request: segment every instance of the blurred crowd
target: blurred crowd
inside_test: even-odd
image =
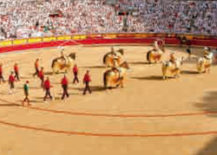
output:
[[[190,33],[194,34],[217,35],[217,1],[185,1],[163,0],[119,0],[116,5],[110,5],[106,4],[106,0],[25,0],[0,0],[0,40],[18,38],[39,37],[78,34],[100,33],[123,32],[168,33]],[[118,15],[118,11],[127,9],[131,8],[131,13],[122,15]]]

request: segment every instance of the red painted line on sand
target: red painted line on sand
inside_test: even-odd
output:
[[[36,110],[40,111],[53,113],[58,114],[62,114],[78,116],[84,116],[101,117],[109,117],[126,118],[148,118],[148,117],[152,118],[175,117],[184,117],[191,116],[208,115],[208,114],[211,115],[217,114],[217,111],[207,111],[191,113],[183,113],[165,114],[114,114],[96,113],[78,112],[64,111],[58,110],[54,110],[42,108],[36,107],[24,107],[26,108],[34,110]],[[19,104],[7,101],[8,100],[0,99],[0,101],[11,104],[18,106],[20,106]]]
[[[45,128],[35,127],[30,126],[22,125],[19,124],[2,121],[0,119],[0,124],[13,127],[22,129],[26,129],[30,130],[39,131],[51,133],[60,134],[71,135],[88,136],[106,137],[138,137],[142,138],[149,137],[173,137],[190,136],[194,136],[211,135],[217,135],[217,131],[210,131],[196,132],[192,132],[174,133],[166,133],[148,134],[128,134],[110,133],[100,133],[82,132],[72,131],[58,130]]]

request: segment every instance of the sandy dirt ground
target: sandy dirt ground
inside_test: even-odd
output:
[[[92,80],[91,87],[94,93],[83,96],[82,92],[84,85],[81,83],[76,85],[70,84],[69,88],[70,98],[63,101],[60,100],[62,91],[60,83],[63,74],[55,75],[51,75],[51,60],[60,55],[60,50],[56,48],[39,49],[9,53],[0,55],[0,61],[4,64],[3,68],[5,78],[7,78],[15,62],[19,64],[22,80],[15,83],[15,93],[11,95],[8,94],[9,88],[8,83],[0,84],[0,155],[84,155],[88,154],[92,155],[142,155],[146,154],[153,155],[217,155],[217,86],[217,66],[212,66],[211,73],[207,74],[197,74],[196,67],[196,59],[202,53],[202,48],[196,48],[192,49],[193,55],[191,60],[186,60],[182,67],[182,73],[180,78],[174,79],[162,80],[161,64],[154,64],[150,65],[146,63],[146,52],[152,47],[146,46],[116,46],[115,49],[122,48],[125,50],[125,58],[130,65],[130,69],[127,73],[127,77],[124,88],[109,90],[103,90],[103,73],[106,69],[102,63],[103,55],[110,50],[110,46],[88,47],[76,46],[78,47],[65,47],[65,55],[74,52],[78,53],[76,62],[79,67],[79,77],[81,81],[86,70],[90,70]],[[40,58],[40,65],[45,67],[46,75],[50,77],[53,87],[52,92],[55,96],[56,100],[52,101],[43,102],[44,91],[40,87],[40,82],[38,78],[33,78],[34,66],[34,62],[36,58]],[[23,85],[27,78],[30,82],[30,96],[32,106],[30,108],[19,106],[23,98]],[[183,57],[188,58],[184,48],[171,47],[167,47],[164,60],[168,59],[169,52],[174,51],[178,57],[185,56]],[[73,76],[71,72],[66,75],[72,81]]]

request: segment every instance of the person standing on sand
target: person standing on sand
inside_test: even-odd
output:
[[[3,66],[1,62],[0,65],[0,85],[2,81],[4,84],[5,81],[3,75],[3,71],[2,66]]]
[[[41,82],[41,86],[43,89],[44,79],[44,68],[42,66],[41,69],[38,73],[38,77],[40,78]]]
[[[15,79],[13,74],[14,74],[12,71],[8,79],[8,82],[10,86],[9,94],[11,94],[12,93],[14,89],[14,85]]]
[[[19,81],[20,81],[19,72],[18,64],[16,63],[15,62],[14,67],[15,79]]]
[[[29,97],[28,99],[29,93],[29,81],[25,81],[27,82],[24,84],[24,91],[25,97],[22,103],[22,106],[24,106],[25,102],[27,102],[27,106],[28,106],[32,105],[30,103]]]
[[[34,78],[37,74],[38,77],[39,71],[39,58],[37,58],[34,64],[35,70],[35,74],[34,72],[33,76]]]
[[[85,85],[84,92],[83,90],[83,95],[87,94],[86,93],[86,91],[89,91],[90,95],[92,92],[90,88],[89,83],[91,82],[91,78],[89,72],[89,70],[87,70],[85,76],[84,74],[83,82]]]
[[[188,54],[188,59],[190,59],[192,54],[191,49],[191,47],[189,45],[186,50],[186,51]]]
[[[74,74],[73,84],[79,83],[78,74],[78,68],[76,64],[75,64],[73,68],[73,76]]]
[[[66,95],[67,99],[69,97],[68,90],[68,80],[66,76],[64,75],[63,79],[62,77],[61,83],[63,90],[62,99],[61,97],[62,101],[65,97]]]
[[[50,91],[51,86],[50,81],[48,76],[44,83],[44,87],[45,91],[44,101],[46,101],[47,97],[48,97],[52,100],[53,97],[51,96]]]

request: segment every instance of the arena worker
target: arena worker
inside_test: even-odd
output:
[[[26,105],[24,104],[27,103],[27,107],[28,106],[32,105],[30,104],[29,95],[29,81],[27,80],[24,85],[23,90],[24,88],[24,93],[25,97],[22,103],[22,106]]]
[[[3,75],[3,70],[2,66],[3,66],[1,62],[0,64],[0,85],[3,81],[4,84],[5,81]]]
[[[69,97],[68,90],[68,80],[65,74],[61,81],[62,89],[63,89],[63,93],[61,98],[62,100],[65,99],[66,96],[68,98]]]
[[[39,58],[37,58],[34,64],[35,72],[33,75],[35,78],[36,74],[38,77],[39,73]]]
[[[15,87],[14,86],[15,79],[13,71],[12,70],[10,76],[9,74],[8,82],[10,87],[9,92],[9,94],[12,94]]]
[[[20,81],[19,70],[18,64],[16,63],[15,62],[14,67],[15,79],[19,81]]]
[[[78,74],[78,67],[76,63],[73,68],[73,76],[74,74],[73,84],[79,83]]]
[[[52,100],[53,97],[51,95],[50,90],[52,86],[51,85],[49,77],[48,76],[44,82],[44,86],[45,92],[44,100],[45,102],[48,97]]]
[[[89,83],[91,82],[91,78],[89,72],[89,70],[87,70],[85,74],[83,80],[84,85],[85,83],[85,89],[84,87],[83,95],[86,95],[86,91],[88,91],[91,95],[92,92],[90,88]]]
[[[38,76],[41,81],[41,86],[43,89],[44,79],[44,68],[42,66],[41,69],[38,73]]]

